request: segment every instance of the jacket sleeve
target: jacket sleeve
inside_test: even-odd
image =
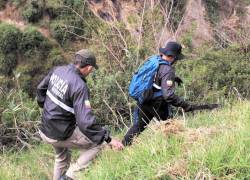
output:
[[[39,106],[39,107],[43,108],[46,97],[46,94],[50,79],[51,75],[53,71],[51,70],[48,74],[40,83],[37,88],[37,102]]]
[[[161,86],[163,94],[163,97],[165,101],[173,105],[173,106],[180,107],[184,108],[184,110],[189,108],[190,105],[186,101],[175,94],[175,82],[174,84],[175,76],[175,72],[173,70],[169,70],[168,72],[164,74],[161,80]]]
[[[95,116],[93,114],[89,100],[88,90],[86,86],[84,88],[74,93],[73,98],[73,107],[75,112],[75,116],[79,129],[91,140],[95,143],[97,144],[101,144],[104,140],[108,142],[107,139],[110,140],[109,133],[106,129],[96,122]]]

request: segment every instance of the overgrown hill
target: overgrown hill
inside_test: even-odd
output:
[[[155,0],[151,1],[143,0],[123,0],[119,1],[115,0],[88,0],[89,6],[96,16],[109,23],[119,22],[124,22],[127,29],[133,34],[135,38],[140,38],[139,36],[140,32],[144,30],[141,23],[142,19],[148,10],[158,17],[158,20],[163,23],[155,29],[157,43],[158,41],[160,45],[164,45],[167,40],[172,39],[182,40],[188,34],[192,36],[190,44],[191,46],[198,47],[205,43],[214,42],[222,43],[221,40],[228,44],[228,41],[243,41],[244,37],[249,36],[249,32],[250,14],[250,2],[243,0],[238,1],[234,0],[179,0],[167,1]],[[155,10],[155,6],[160,9],[162,18],[158,16]],[[242,33],[237,32],[241,29]]]
[[[158,53],[158,48],[164,45],[168,39],[177,39],[184,46],[183,51],[186,56],[185,60],[176,64],[176,74],[183,79],[185,85],[177,88],[177,94],[194,103],[209,102],[223,104],[225,100],[237,98],[250,98],[250,70],[249,1],[245,0],[236,1],[232,0],[225,1],[211,0],[165,0],[120,0],[14,0],[8,1],[0,0],[0,15],[0,115],[0,144],[5,144],[6,140],[18,146],[26,146],[22,141],[27,142],[36,131],[40,115],[39,109],[34,99],[37,85],[43,77],[52,67],[71,62],[75,51],[84,48],[90,48],[96,55],[100,69],[88,78],[88,84],[91,90],[91,103],[97,117],[98,121],[120,129],[132,123],[132,110],[135,103],[128,95],[128,86],[132,75],[148,56]],[[18,119],[17,124],[14,119]]]
[[[195,116],[185,114],[183,117],[177,117],[173,120],[159,123],[155,122],[151,123],[148,129],[140,136],[136,139],[134,144],[120,152],[116,152],[106,147],[103,150],[98,157],[85,172],[79,173],[79,179],[139,179],[250,179],[250,143],[249,139],[250,135],[250,103],[247,101],[239,101],[231,105],[227,104],[223,109],[217,111],[197,113]],[[17,179],[50,179],[52,175],[52,170],[54,158],[53,150],[50,146],[40,144],[32,148],[25,152],[9,153],[0,156],[1,165],[0,170],[0,179],[8,180]],[[120,132],[120,137],[124,134]]]
[[[100,69],[87,79],[91,92],[91,104],[98,121],[115,129],[114,133],[121,137],[132,122],[132,113],[135,103],[128,95],[128,86],[132,75],[139,66],[146,59],[153,54],[157,54],[159,47],[165,45],[167,40],[178,40],[184,47],[183,51],[186,56],[185,61],[181,61],[175,64],[176,74],[183,79],[184,85],[177,88],[176,93],[192,103],[220,103],[226,107],[217,111],[182,115],[180,109],[172,109],[177,115],[174,121],[160,123],[152,123],[144,134],[136,139],[135,144],[121,152],[114,152],[108,148],[104,150],[93,164],[84,172],[80,174],[80,178],[91,179],[249,179],[250,160],[249,153],[250,107],[248,99],[250,98],[250,4],[249,0],[115,0],[0,0],[0,140],[1,153],[0,158],[0,179],[47,179],[51,177],[54,158],[53,150],[50,146],[41,144],[37,136],[37,125],[40,121],[41,113],[34,98],[37,84],[52,67],[71,62],[75,51],[84,48],[90,48],[96,55]]]

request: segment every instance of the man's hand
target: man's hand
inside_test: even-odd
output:
[[[112,138],[111,142],[108,144],[112,147],[110,148],[114,148],[116,150],[122,150],[124,147],[124,145],[118,140]]]
[[[176,76],[174,80],[178,85],[179,86],[183,83],[182,79]]]

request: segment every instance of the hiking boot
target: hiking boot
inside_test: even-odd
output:
[[[73,180],[73,179],[65,175],[63,175],[58,179],[61,180]]]

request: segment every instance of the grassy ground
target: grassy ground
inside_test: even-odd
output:
[[[239,102],[231,107],[227,107],[218,111],[197,113],[193,116],[186,116],[184,124],[183,118],[179,118],[179,121],[174,121],[170,123],[152,123],[148,129],[140,136],[136,139],[135,144],[121,152],[115,152],[107,148],[101,154],[91,165],[87,170],[79,174],[80,179],[152,179],[214,179],[250,179],[250,102]],[[53,151],[51,147],[46,145],[39,145],[34,148],[25,152],[17,153],[6,153],[0,156],[0,161],[1,165],[0,170],[0,179],[50,179],[52,171],[53,161]]]

